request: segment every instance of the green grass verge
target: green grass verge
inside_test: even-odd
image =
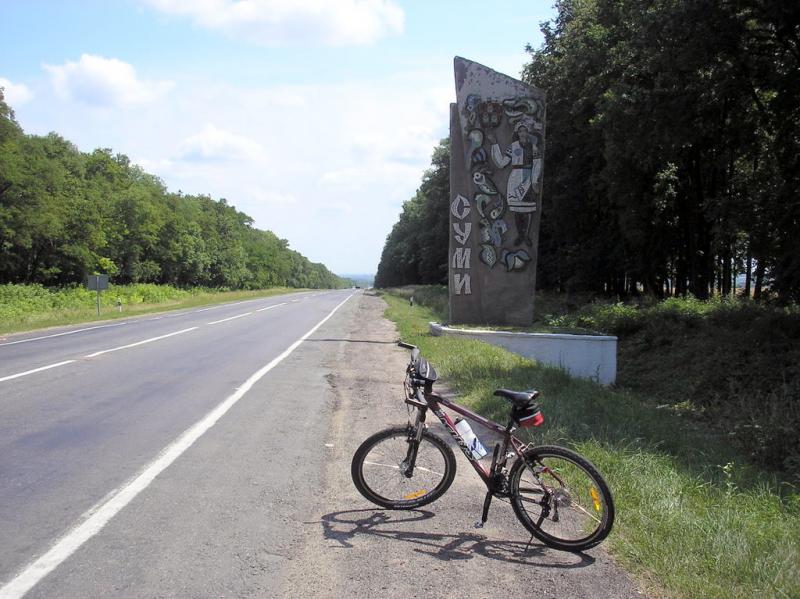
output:
[[[182,290],[170,286],[148,285],[112,286],[101,294],[101,309],[98,317],[96,305],[96,293],[80,288],[52,290],[36,285],[0,285],[0,335],[50,327],[123,318],[139,315],[215,304],[303,291],[299,289],[279,287],[262,290],[232,291],[205,289]],[[115,305],[118,297],[122,302],[122,311]]]
[[[569,376],[480,341],[429,336],[427,323],[438,315],[424,306],[409,307],[407,299],[386,295],[388,317],[396,322],[403,340],[419,346],[424,356],[437,367],[445,384],[460,393],[460,401],[484,415],[503,420],[508,412],[504,401],[491,395],[496,387],[541,389],[546,424],[530,436],[533,441],[571,446],[594,462],[607,479],[614,494],[618,512],[615,529],[607,543],[617,560],[638,578],[645,588],[674,596],[721,598],[742,597],[800,597],[800,495],[747,465],[748,459],[731,447],[724,436],[657,406],[630,392],[613,391]]]

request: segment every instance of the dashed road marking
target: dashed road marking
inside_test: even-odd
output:
[[[193,327],[189,328],[163,335],[151,338],[141,341],[110,349],[98,351],[83,357],[87,358],[91,358],[108,353],[109,353],[138,346],[159,340],[189,332],[197,329],[200,327]]]
[[[207,323],[207,325],[213,325],[229,321],[243,317],[253,314],[253,312],[247,312],[249,313],[245,313],[230,317],[215,321]]]
[[[48,551],[28,565],[12,579],[0,588],[0,599],[20,599],[40,581],[74,553],[79,547],[98,533],[105,525],[156,478],[162,472],[188,449],[241,399],[258,381],[293,352],[297,347],[333,316],[336,311],[350,299],[352,294],[337,305],[330,313],[279,355],[252,375],[231,395],[162,450],[158,456],[130,480],[107,495],[104,499],[84,513],[82,520],[57,541]]]
[[[256,310],[256,312],[259,312],[267,310],[278,307],[284,305],[286,305],[287,302],[283,302],[278,304],[269,306]]]
[[[55,334],[9,342],[5,343],[0,343],[0,347],[13,345],[57,337],[98,329],[122,326],[128,324],[128,322],[117,323],[104,325],[100,325],[86,328],[59,333]]]
[[[75,360],[68,360],[57,363],[41,367],[23,372],[7,376],[0,378],[0,382],[3,382],[46,370],[58,367],[75,362]]]

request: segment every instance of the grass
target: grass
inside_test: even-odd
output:
[[[49,327],[130,317],[130,316],[181,309],[300,291],[302,290],[279,287],[262,290],[240,291],[217,290],[200,288],[185,290],[165,285],[141,285],[111,286],[101,294],[101,311],[98,317],[96,305],[96,293],[82,288],[50,289],[37,285],[0,285],[0,334],[4,334]],[[122,312],[117,307],[117,297],[122,301]]]
[[[568,298],[560,294],[538,293],[534,307],[534,326],[527,330],[542,332],[596,333],[601,332],[618,336],[618,386],[637,392],[643,400],[710,428],[746,454],[749,462],[770,470],[800,486],[800,310],[798,306],[782,307],[749,301],[715,298],[703,301],[690,297],[627,304],[596,300],[587,295]],[[406,298],[413,294],[418,303],[430,307],[440,322],[447,318],[447,296],[446,287],[403,287],[392,291]],[[508,327],[495,327],[501,330],[524,330]]]
[[[427,307],[434,313],[436,322],[446,323],[448,319],[448,291],[446,286],[430,285],[409,285],[386,290],[393,295],[409,300],[413,299],[414,303]],[[540,317],[536,318],[534,324],[528,327],[470,324],[450,324],[449,326],[456,328],[465,328],[477,330],[495,330],[517,332],[550,333],[592,335],[600,335],[605,334],[585,327],[569,324],[562,324],[546,322]],[[536,312],[541,314],[543,310],[549,310],[556,305],[549,297],[541,301],[537,299]],[[545,318],[550,318],[548,314]]]
[[[652,403],[633,391],[609,390],[589,382],[571,379],[556,369],[544,367],[502,349],[473,340],[429,336],[427,322],[440,316],[425,306],[410,307],[406,299],[387,295],[387,316],[396,322],[403,340],[419,346],[466,405],[492,418],[504,418],[508,407],[503,400],[490,395],[496,387],[541,389],[546,424],[533,435],[538,442],[558,443],[574,447],[594,462],[606,477],[614,493],[618,511],[617,525],[607,543],[617,560],[638,577],[644,587],[655,593],[681,597],[800,597],[800,497],[795,490],[751,466],[749,456],[731,445],[726,434]]]
[[[690,297],[669,299],[652,305],[594,304],[551,319],[554,324],[582,324],[606,330],[619,336],[619,385],[649,396],[650,400],[686,417],[709,425],[724,434],[755,463],[781,473],[800,484],[800,322],[800,308],[765,305],[749,301],[714,299],[704,302]]]

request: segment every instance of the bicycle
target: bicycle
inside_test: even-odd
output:
[[[419,348],[401,341],[397,345],[412,350],[404,382],[405,402],[409,406],[409,423],[405,426],[388,428],[372,435],[359,446],[353,457],[351,473],[355,486],[364,497],[376,505],[389,509],[414,509],[435,501],[447,491],[455,478],[456,464],[454,452],[444,440],[428,431],[425,422],[428,410],[432,411],[448,431],[487,487],[479,528],[486,523],[492,498],[508,499],[517,518],[533,537],[556,549],[571,551],[581,551],[597,545],[607,537],[613,526],[615,511],[612,495],[605,481],[592,463],[573,450],[555,445],[534,446],[521,440],[513,434],[517,427],[540,426],[544,419],[538,402],[539,392],[498,389],[493,394],[509,401],[511,405],[508,423],[504,426],[481,416],[435,393],[432,386],[439,378],[433,366],[420,356]],[[448,409],[502,435],[502,440],[495,444],[489,469],[480,463],[482,446],[458,432],[458,417],[455,423],[442,407]],[[515,462],[508,468],[509,460],[515,457]]]

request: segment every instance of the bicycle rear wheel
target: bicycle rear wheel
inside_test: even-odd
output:
[[[395,427],[378,432],[363,442],[354,455],[351,467],[351,474],[355,486],[366,499],[380,506],[390,509],[412,509],[433,502],[446,492],[453,481],[456,469],[455,457],[452,450],[444,441],[425,431],[417,448],[413,469],[409,469],[409,458],[413,455],[409,427]]]
[[[508,477],[511,503],[517,517],[533,536],[554,548],[571,551],[579,551],[598,545],[609,533],[613,525],[615,513],[612,495],[606,483],[595,467],[587,460],[572,450],[556,446],[540,446],[525,451],[525,459],[517,459]]]

